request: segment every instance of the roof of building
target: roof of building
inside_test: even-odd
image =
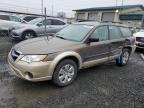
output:
[[[110,10],[123,9],[135,8],[139,7],[143,9],[144,11],[144,6],[142,5],[126,5],[122,6],[116,6],[104,7],[100,7],[88,8],[82,9],[72,10],[75,11],[97,11],[106,10]]]

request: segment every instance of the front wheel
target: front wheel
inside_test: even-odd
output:
[[[25,40],[30,39],[35,37],[35,33],[30,31],[26,31],[28,32],[24,32],[23,35],[23,40]]]
[[[128,49],[123,49],[122,53],[118,59],[116,59],[116,64],[119,66],[123,66],[127,64],[129,60],[130,54],[130,50]]]
[[[53,77],[53,81],[56,85],[61,86],[66,86],[72,83],[75,79],[77,75],[77,71],[78,71],[77,65],[74,61],[69,59],[64,59],[66,60],[61,61],[57,66],[54,72]]]

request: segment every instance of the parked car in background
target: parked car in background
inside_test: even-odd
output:
[[[22,20],[24,20],[28,22],[30,22],[30,21],[40,17],[36,16],[26,16],[22,18],[24,19]]]
[[[53,80],[54,83],[59,86],[65,86],[71,84],[75,79],[77,75],[78,70],[106,62],[108,61],[115,60],[117,65],[123,66],[127,64],[129,60],[130,55],[134,52],[135,48],[135,38],[133,37],[131,32],[127,26],[120,24],[109,23],[89,22],[83,22],[79,23],[76,23],[68,26],[63,29],[54,35],[56,36],[48,40],[46,37],[41,37],[27,40],[20,43],[13,47],[9,54],[8,59],[10,66],[16,75],[21,78],[30,81],[36,81]]]
[[[33,38],[39,36],[41,36],[45,34],[45,24],[46,26],[46,34],[54,34],[56,33],[66,26],[67,24],[66,22],[58,18],[54,18],[48,17],[48,19],[47,17],[45,21],[45,18],[37,18],[31,21],[26,25],[24,24],[20,24],[17,26],[13,27],[12,31],[11,32],[11,36],[15,39],[19,39],[23,40]]]
[[[9,32],[9,29],[13,27],[15,24],[15,26],[19,24],[26,24],[26,21],[23,20],[16,16],[10,15],[0,14],[0,29],[3,33],[3,31],[8,32],[6,34],[10,33]]]
[[[134,36],[136,39],[136,44],[137,48],[144,49],[144,30],[140,30],[140,31],[134,34]]]
[[[16,16],[12,15],[10,15],[0,14],[0,20],[11,21],[13,22],[26,23],[26,21]]]

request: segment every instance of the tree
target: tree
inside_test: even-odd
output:
[[[64,12],[58,12],[57,15],[57,17],[64,18],[66,17],[66,13]]]

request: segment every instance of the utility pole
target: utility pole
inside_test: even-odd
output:
[[[124,0],[122,0],[122,9],[123,11]]]
[[[47,40],[49,40],[47,33],[47,27],[46,22],[47,12],[46,7],[44,10],[45,14],[44,12],[45,16],[45,22],[44,27],[45,31],[44,29],[45,33],[44,32],[45,36],[47,36]]]
[[[43,16],[43,0],[41,0],[41,13]]]
[[[53,10],[54,8],[52,3],[52,5],[52,17],[53,15]]]
[[[44,25],[45,31],[45,36],[46,34],[46,8],[44,9],[45,11],[44,10],[45,14],[44,12],[45,15],[45,21]]]
[[[53,0],[50,1],[52,2],[51,9],[51,14],[53,17],[54,13],[54,5]]]
[[[116,0],[116,8],[118,5],[118,0]]]

